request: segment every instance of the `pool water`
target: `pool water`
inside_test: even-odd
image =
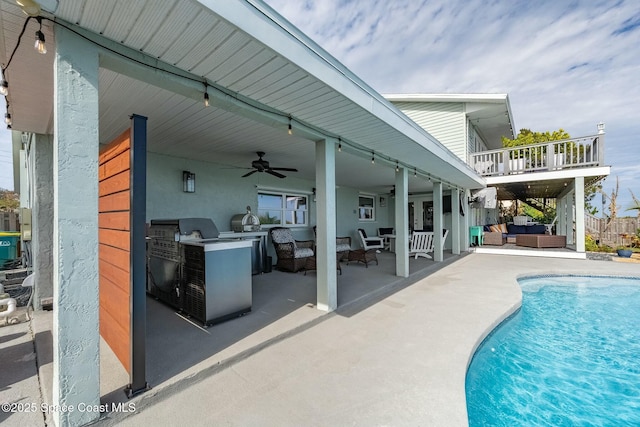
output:
[[[466,387],[469,426],[640,426],[640,279],[562,276],[558,277],[539,277],[520,280],[523,294],[522,308],[492,332],[477,350],[467,372]]]

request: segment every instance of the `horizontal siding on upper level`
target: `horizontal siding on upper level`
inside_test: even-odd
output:
[[[467,161],[466,150],[466,145],[467,141],[465,129],[466,125],[466,116],[463,103],[442,103],[420,102],[393,102],[394,105],[415,122],[438,140],[456,155],[464,161]]]

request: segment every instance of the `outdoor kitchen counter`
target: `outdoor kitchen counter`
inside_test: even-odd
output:
[[[200,322],[206,327],[245,314],[251,310],[252,302],[251,249],[253,244],[251,240],[216,239],[183,240],[184,251],[182,311]]]
[[[227,250],[232,249],[245,248],[249,248],[253,245],[250,240],[226,239],[200,239],[198,240],[186,240],[182,242],[184,245],[188,245],[197,246],[203,247],[205,252]]]

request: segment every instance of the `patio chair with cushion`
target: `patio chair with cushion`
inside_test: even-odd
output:
[[[336,245],[337,259],[338,261],[347,259],[348,253],[351,249],[351,237],[336,237]],[[317,228],[315,225],[313,228],[314,236],[317,236]]]
[[[384,239],[380,237],[368,237],[364,229],[359,228],[358,231],[362,244],[364,250],[367,251],[374,249],[376,250],[384,248]]]
[[[297,241],[294,239],[290,229],[283,227],[274,227],[269,231],[277,256],[276,268],[296,272],[304,268],[307,258],[314,256],[313,246],[314,242],[312,240],[304,241]]]

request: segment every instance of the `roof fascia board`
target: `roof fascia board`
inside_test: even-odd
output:
[[[495,104],[508,103],[508,94],[423,94],[417,93],[415,94],[385,94],[383,95],[387,100],[396,102],[457,102],[490,103]]]
[[[602,166],[604,167],[582,168],[568,169],[556,171],[518,174],[486,178],[487,185],[492,185],[509,183],[528,182],[536,182],[548,180],[563,179],[580,177],[599,176],[605,176],[610,174],[611,166]]]

